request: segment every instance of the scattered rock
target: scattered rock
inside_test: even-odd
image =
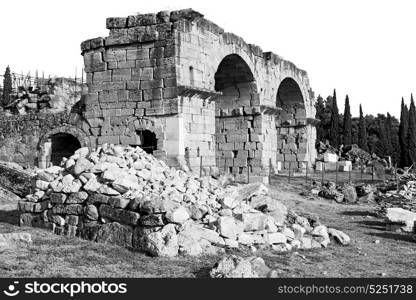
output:
[[[334,238],[337,242],[345,246],[346,244],[347,246],[350,242],[350,237],[342,231],[331,228],[328,229],[328,234]]]

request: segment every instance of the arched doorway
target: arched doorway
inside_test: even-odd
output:
[[[67,133],[57,133],[50,136],[51,149],[50,160],[53,165],[59,165],[64,157],[68,158],[69,157],[74,154],[77,149],[81,148],[81,145],[78,139],[72,135]]]
[[[287,170],[297,170],[306,168],[306,163],[308,160],[308,132],[306,118],[306,112],[304,98],[300,87],[296,81],[293,78],[287,77],[280,83],[276,98],[276,106],[281,109],[279,113],[276,117],[276,121],[278,133],[277,143],[278,147],[277,152],[277,162],[281,164],[281,168]]]
[[[248,181],[249,173],[253,171],[251,164],[254,152],[250,152],[251,148],[248,145],[256,140],[254,129],[255,118],[251,113],[250,107],[258,104],[257,89],[254,77],[248,65],[239,55],[232,54],[227,56],[221,61],[215,74],[215,90],[223,94],[216,99],[216,156],[217,166],[222,172],[233,174],[238,181]]]

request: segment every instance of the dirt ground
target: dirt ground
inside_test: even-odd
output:
[[[374,206],[366,205],[344,205],[326,200],[300,196],[302,188],[284,183],[276,183],[270,189],[271,194],[298,213],[319,215],[322,224],[344,231],[352,238],[351,245],[343,247],[333,242],[326,249],[295,251],[283,254],[264,250],[257,251],[255,255],[263,257],[269,266],[276,269],[281,277],[416,277],[416,242],[410,235],[385,231],[385,223],[374,214]],[[210,269],[221,256],[163,258],[155,258],[117,246],[100,244],[75,238],[71,239],[55,235],[45,230],[32,228],[21,228],[17,226],[17,217],[16,204],[3,199],[0,203],[0,233],[11,232],[31,232],[33,245],[0,251],[0,277],[207,277]],[[244,256],[253,255],[246,250],[229,252]]]

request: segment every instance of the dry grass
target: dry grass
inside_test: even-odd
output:
[[[373,207],[364,205],[343,205],[321,200],[314,200],[299,196],[299,188],[282,184],[278,187],[271,188],[272,193],[289,207],[300,213],[318,214],[323,224],[345,231],[353,240],[350,246],[343,247],[333,243],[326,249],[293,252],[282,254],[259,250],[257,254],[265,259],[270,266],[277,269],[282,277],[377,277],[384,273],[392,277],[416,277],[416,243],[408,235],[386,232],[383,221],[373,215]],[[71,239],[58,236],[44,230],[32,228],[21,228],[16,226],[17,214],[10,203],[0,203],[0,232],[25,231],[32,233],[33,245],[0,252],[0,276],[5,277],[200,277],[206,277],[210,268],[220,257],[211,256],[194,258],[190,257],[180,257],[172,259],[151,257],[121,247],[85,241],[77,238]],[[236,251],[241,255],[246,256],[252,254],[242,251]],[[376,245],[375,240],[381,242]]]

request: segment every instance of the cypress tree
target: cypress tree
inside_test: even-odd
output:
[[[416,110],[414,102],[413,97],[411,97],[411,101],[409,109],[409,116],[407,140],[408,152],[409,164],[414,164],[416,161]]]
[[[392,141],[393,143],[393,138],[392,129],[393,131],[392,118],[391,116],[388,112],[387,115],[386,120],[384,125],[386,141],[385,148],[385,155],[392,157],[393,157],[393,150],[394,152]]]
[[[359,117],[359,121],[358,142],[358,146],[365,151],[369,151],[368,146],[368,138],[367,133],[366,122],[364,118],[361,104],[360,103],[359,113],[360,113]]]
[[[337,105],[336,92],[334,88],[331,111],[330,128],[330,144],[335,147],[339,147],[339,113]]]
[[[320,121],[317,125],[316,127],[317,137],[316,141],[318,146],[320,141],[324,142],[325,136],[324,138],[325,112],[325,103],[323,98],[319,95],[318,94],[317,100],[315,105],[316,111],[316,118]]]
[[[402,97],[401,108],[400,120],[399,131],[399,137],[400,157],[399,166],[404,167],[409,166],[409,161],[408,159],[409,155],[408,151],[407,138],[409,121],[408,117],[409,113],[409,111],[407,107],[404,102],[404,100]]]
[[[3,84],[3,88],[2,101],[1,103],[3,107],[9,104],[11,100],[12,84],[12,80],[9,66],[7,66],[7,67],[4,74]]]
[[[343,143],[345,146],[353,144],[352,143],[352,124],[350,108],[349,99],[348,95],[346,95],[344,111],[343,134]]]

